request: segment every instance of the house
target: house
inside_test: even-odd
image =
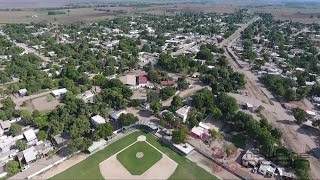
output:
[[[120,116],[122,114],[127,114],[127,111],[123,110],[119,110],[121,111],[114,111],[110,113],[110,118],[114,120],[117,120]]]
[[[106,120],[102,117],[100,115],[96,115],[92,117],[91,118],[91,122],[96,129],[98,126],[98,125],[103,124],[107,123],[106,122]]]
[[[272,177],[274,175],[276,168],[276,166],[272,164],[270,163],[272,162],[268,162],[266,161],[262,163],[261,163],[259,168],[258,171],[261,174],[265,176]]]
[[[188,113],[191,108],[190,106],[185,106],[179,109],[175,112],[177,116],[181,118],[183,122],[184,123],[185,123],[187,119]]]
[[[94,98],[95,94],[90,90],[86,91],[84,93],[77,95],[77,97],[82,99],[85,103],[93,103]]]
[[[309,118],[313,118],[316,117],[317,113],[316,115],[316,112],[308,110],[306,110],[306,112],[309,117]]]
[[[65,88],[60,88],[62,89],[53,90],[51,93],[54,97],[59,98],[61,98],[67,91],[67,89]]]
[[[243,156],[241,160],[243,166],[244,165],[246,167],[255,167],[261,162],[266,160],[264,158],[257,149],[250,149],[248,150],[247,150],[245,154]]]
[[[18,150],[12,149],[10,150],[5,152],[1,152],[0,155],[0,165],[4,165],[9,161],[14,159],[14,158],[17,154]]]
[[[0,125],[3,131],[5,132],[9,131],[9,130],[11,126],[11,122],[9,120],[5,121],[1,121],[0,119]]]
[[[139,75],[141,76],[137,76],[137,85],[141,86],[139,87],[143,87],[147,86],[148,82],[147,77],[144,75]]]
[[[207,129],[200,127],[194,126],[191,130],[191,135],[195,137],[196,138],[198,138],[202,140],[208,137],[209,135],[209,133]]]
[[[27,89],[23,88],[25,89],[22,89],[18,90],[18,94],[21,96],[25,96],[27,93]]]
[[[36,147],[32,146],[26,149],[27,150],[22,151],[23,157],[26,163],[28,164],[35,161],[36,160],[36,156],[37,154],[35,150],[35,148]]]
[[[126,76],[119,77],[119,79],[123,84],[133,87],[137,85],[137,79],[135,75],[124,75]]]
[[[47,141],[41,141],[37,142],[36,146],[34,146],[35,150],[37,153],[37,155],[41,157],[46,156],[48,155],[50,151],[53,151],[54,149],[50,141],[46,140]]]
[[[56,147],[56,148],[60,148],[66,145],[67,145],[67,144],[70,139],[70,137],[68,133],[64,132],[61,133],[54,136],[53,137],[53,142]]]
[[[28,129],[30,130],[25,131],[23,134],[28,143],[32,143],[37,141],[37,139],[36,135],[32,129]]]

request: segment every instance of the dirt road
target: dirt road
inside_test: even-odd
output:
[[[52,91],[53,90],[49,90],[41,93],[28,96],[21,97],[17,97],[11,96],[11,97],[13,101],[17,106],[21,106],[24,101],[30,100],[40,97],[45,96],[51,93]]]
[[[297,125],[293,116],[289,115],[285,109],[281,105],[278,101],[273,101],[275,98],[263,85],[259,83],[257,76],[250,71],[245,69],[236,61],[237,59],[230,48],[231,44],[234,40],[231,40],[227,47],[224,47],[226,56],[232,68],[236,71],[244,74],[246,79],[247,83],[245,87],[248,92],[248,97],[252,98],[256,102],[258,102],[266,108],[261,113],[267,118],[273,127],[279,128],[283,133],[283,142],[289,146],[293,150],[297,153],[306,153],[311,150],[315,154],[320,155],[320,149],[316,141],[319,141],[318,137],[314,135]],[[309,159],[311,170],[311,175],[312,179],[320,179],[320,163],[315,157],[311,156]],[[240,37],[241,31],[236,31],[234,35],[230,36],[236,39]],[[246,28],[241,27],[242,31]],[[221,45],[225,46],[224,41]]]

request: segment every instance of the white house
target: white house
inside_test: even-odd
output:
[[[62,97],[67,91],[67,89],[66,88],[62,88],[60,89],[54,90],[50,93],[55,97],[59,98]]]
[[[189,106],[185,106],[179,109],[175,112],[178,117],[182,118],[183,122],[184,123],[185,123],[187,119],[188,113],[191,107]]]
[[[34,146],[31,146],[31,147],[27,149],[22,152],[23,154],[23,156],[27,164],[36,160],[36,156],[37,154],[35,150]]]
[[[23,133],[23,134],[27,141],[27,142],[36,141],[37,139],[35,132],[31,129],[28,130]]]
[[[119,110],[121,111],[114,111],[110,113],[110,117],[114,120],[117,120],[120,116],[122,114],[127,114],[127,111],[123,110]]]
[[[96,116],[91,117],[91,122],[93,125],[93,127],[94,125],[97,129],[98,125],[106,123],[106,120],[102,117],[100,115],[96,115]]]

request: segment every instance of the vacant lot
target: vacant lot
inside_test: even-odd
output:
[[[98,165],[106,159],[110,157],[129,145],[136,141],[137,137],[140,135],[146,135],[148,142],[157,148],[177,163],[179,164],[176,170],[169,179],[199,179],[200,176],[202,180],[203,179],[218,179],[183,156],[181,156],[174,152],[169,148],[165,146],[158,142],[156,138],[151,134],[139,131],[125,137],[118,141],[109,145],[104,149],[88,157],[88,158],[54,177],[51,179],[103,179]]]

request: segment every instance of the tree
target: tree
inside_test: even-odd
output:
[[[79,150],[79,151],[83,151],[87,149],[91,146],[93,142],[89,139],[84,137],[81,137],[74,139],[69,143],[67,148],[69,152],[70,153],[72,154],[73,153]]]
[[[126,113],[125,115],[124,113],[120,115],[118,119],[119,122],[121,126],[127,126],[136,122],[139,120],[137,117],[130,113]]]
[[[302,109],[298,107],[297,107],[293,109],[292,108],[293,115],[296,120],[298,124],[302,124],[303,122],[307,121],[307,113]]]
[[[37,138],[40,140],[44,140],[47,139],[47,132],[43,130],[40,130],[37,134]]]
[[[17,136],[17,135],[21,134],[22,130],[21,126],[18,124],[15,123],[11,124],[11,126],[9,130],[9,131],[13,136]]]
[[[98,139],[105,138],[105,139],[110,136],[111,136],[113,132],[112,130],[112,126],[108,123],[104,124],[102,124],[98,125],[97,129],[94,131],[93,136],[95,140],[100,140]]]
[[[219,95],[218,96],[217,100],[218,104],[217,102],[219,108],[222,112],[225,116],[230,115],[234,113],[238,108],[237,102],[236,99],[224,93],[223,93]]]
[[[16,142],[15,146],[21,151],[25,150],[27,147],[27,142],[24,140],[20,140],[16,141]]]
[[[69,133],[72,138],[75,138],[83,136],[90,131],[90,125],[89,120],[84,116],[82,115],[77,118],[73,118],[72,120],[73,122],[69,129],[68,133]]]
[[[154,101],[150,103],[150,107],[153,111],[154,113],[158,113],[160,110],[162,106],[162,104],[158,101]]]
[[[173,143],[178,144],[183,143],[186,139],[188,131],[186,127],[185,126],[181,126],[175,129],[174,130],[172,133],[172,139]]]
[[[170,106],[170,110],[173,111],[175,111],[183,106],[183,99],[179,96],[174,96]]]
[[[134,99],[130,101],[129,106],[134,107],[139,107],[141,105],[141,101],[138,99]]]
[[[188,88],[189,87],[189,83],[187,81],[185,77],[181,77],[183,78],[178,78],[177,85],[177,89],[182,90],[184,90]]]
[[[9,176],[11,176],[19,172],[20,168],[19,162],[18,162],[14,160],[11,160],[7,162],[5,166],[5,169]]]
[[[213,129],[210,129],[209,132],[212,138],[215,139],[219,137],[220,135],[221,134]]]
[[[176,91],[174,87],[169,87],[171,86],[163,88],[160,90],[160,97],[162,100],[166,100],[175,94]]]

